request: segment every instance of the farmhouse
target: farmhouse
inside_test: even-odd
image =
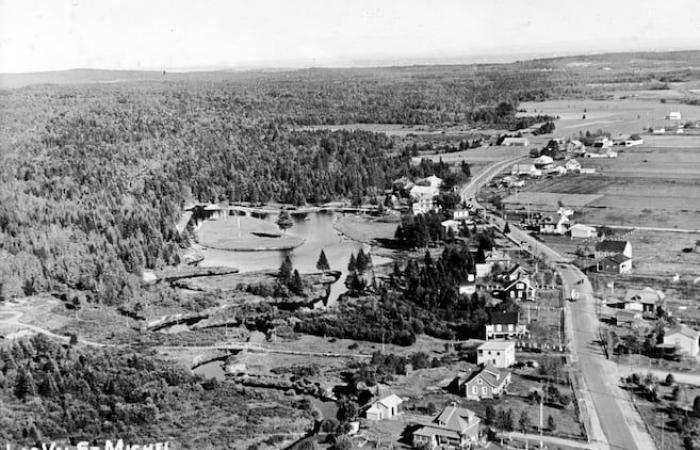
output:
[[[525,147],[529,146],[529,141],[527,138],[519,137],[507,137],[502,141],[501,145],[504,146],[516,146]]]
[[[455,383],[457,392],[470,400],[477,400],[498,398],[505,390],[511,381],[511,374],[507,370],[503,370],[487,364],[480,370],[473,372],[466,377],[457,377]]]
[[[609,137],[604,136],[596,139],[593,144],[593,148],[608,148],[612,146],[613,145],[613,141],[608,138]]]
[[[658,309],[664,307],[665,295],[662,291],[655,290],[649,287],[645,287],[644,289],[631,289],[627,290],[624,300],[625,303],[631,303],[636,302],[642,305],[642,312],[655,315]]]
[[[608,240],[604,240],[597,243],[595,247],[595,258],[600,259],[618,254],[622,254],[632,259],[632,247],[630,241]]]
[[[504,313],[494,312],[490,314],[489,322],[485,326],[485,340],[519,338],[524,336],[528,333],[526,325],[522,324],[519,324],[519,312]]]
[[[696,357],[700,355],[700,346],[699,342],[700,338],[700,332],[699,332],[681,324],[680,326],[675,328],[665,329],[664,335],[663,344],[668,345],[672,345],[677,348],[680,353],[683,353],[689,356]]]
[[[489,364],[499,368],[507,368],[515,363],[515,344],[513,341],[497,340],[492,340],[480,345],[477,349],[477,363],[480,365],[485,365]]]
[[[544,170],[551,169],[553,166],[553,159],[550,157],[546,155],[542,155],[534,160],[533,162],[536,169]]]
[[[366,418],[369,420],[375,420],[375,421],[393,418],[400,413],[399,407],[403,401],[401,398],[394,394],[391,394],[372,403],[366,412]]]
[[[675,120],[680,121],[682,117],[681,112],[669,112],[669,113],[666,117],[667,120]]]
[[[515,164],[511,170],[511,174],[515,176],[519,176],[523,175],[527,176],[538,177],[542,175],[542,171],[537,169],[534,164]]]
[[[503,288],[503,297],[524,301],[534,301],[536,292],[535,288],[532,283],[529,277],[523,277],[512,282]]]
[[[479,434],[480,420],[473,411],[458,406],[454,403],[445,407],[430,424],[422,426],[413,432],[413,446],[417,447],[434,449],[438,447],[442,448],[457,449],[466,448],[478,440]]]
[[[585,155],[586,151],[585,145],[580,141],[576,140],[570,140],[566,145],[566,151],[570,153],[572,153],[576,155]]]
[[[585,239],[592,238],[596,236],[596,228],[592,227],[581,224],[575,224],[570,227],[569,230],[571,234],[572,239],[576,238],[577,239]]]
[[[528,277],[531,273],[528,271],[519,264],[516,265],[500,274],[498,277],[499,281],[506,283],[514,281],[519,279]]]
[[[620,253],[613,256],[608,256],[602,259],[597,262],[597,271],[603,273],[622,274],[631,273],[632,269],[632,259]]]

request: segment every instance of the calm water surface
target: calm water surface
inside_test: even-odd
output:
[[[241,252],[212,249],[204,249],[205,258],[200,265],[204,267],[209,266],[221,266],[238,268],[242,272],[265,270],[277,270],[288,253],[291,259],[294,267],[302,273],[317,272],[316,265],[320,252],[324,250],[332,270],[338,270],[342,272],[340,279],[331,286],[331,292],[329,298],[329,306],[333,305],[339,296],[346,291],[344,281],[347,274],[347,264],[352,252],[356,254],[361,248],[367,252],[371,250],[371,246],[343,237],[332,226],[342,214],[331,212],[308,213],[305,217],[298,215],[291,215],[295,225],[286,233],[294,234],[304,239],[304,244],[290,251],[275,251]],[[390,259],[373,255],[373,264],[387,263]],[[277,219],[277,215],[270,215],[265,219],[274,223]]]

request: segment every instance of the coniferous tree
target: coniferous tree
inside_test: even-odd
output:
[[[280,267],[278,274],[278,278],[281,284],[288,284],[291,279],[293,267],[290,257],[287,254]]]
[[[293,226],[293,222],[291,217],[289,213],[285,210],[281,210],[279,214],[279,216],[276,223],[277,223],[278,227],[284,232]]]
[[[355,255],[354,257],[354,253],[351,253],[347,268],[348,271],[350,272],[354,272],[356,269],[356,264],[357,266]]]
[[[330,266],[325,253],[323,249],[322,249],[316,264],[316,268],[324,273],[330,270]]]

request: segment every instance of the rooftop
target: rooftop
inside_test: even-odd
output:
[[[509,348],[514,348],[515,345],[513,341],[497,340],[491,340],[484,343],[477,348],[480,350],[505,350]]]
[[[625,250],[626,246],[630,243],[628,241],[610,240],[604,240],[597,243],[595,247],[596,251],[610,252],[621,253]]]
[[[700,331],[695,330],[685,325],[681,324],[681,325],[676,327],[665,330],[665,336],[669,336],[677,334],[680,334],[689,338],[697,340],[700,339]]]

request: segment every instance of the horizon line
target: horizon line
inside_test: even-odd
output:
[[[75,67],[28,71],[1,71],[0,75],[23,75],[77,71],[134,72],[161,72],[186,73],[229,72],[282,71],[294,71],[314,69],[361,69],[421,66],[431,66],[448,65],[452,66],[467,65],[495,65],[572,57],[584,57],[620,54],[700,52],[700,48],[689,48],[662,49],[585,51],[572,51],[501,53],[479,54],[474,55],[412,56],[379,57],[363,59],[349,57],[347,62],[334,61],[329,57],[325,62],[314,59],[304,59],[269,61],[258,61],[200,66],[195,65],[182,67],[115,68],[93,67]]]

